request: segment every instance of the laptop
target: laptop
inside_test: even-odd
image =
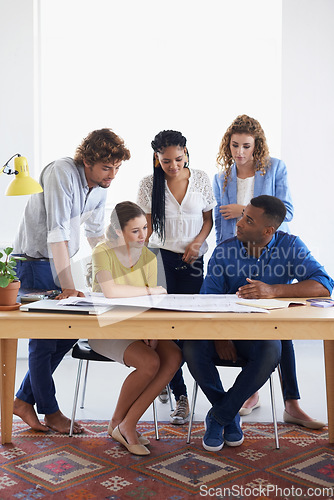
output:
[[[60,300],[44,299],[33,302],[20,305],[20,310],[26,312],[40,312],[63,313],[61,314],[71,313],[87,315],[98,315],[102,314],[107,311],[112,309],[114,306],[110,304],[93,304],[89,299],[85,300],[81,300],[79,304],[70,304],[65,301],[67,300]]]

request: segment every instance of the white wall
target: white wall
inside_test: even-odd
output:
[[[192,0],[170,0],[168,4],[154,0],[113,2],[109,0],[95,0],[93,9],[90,0],[59,0],[55,2],[41,2],[40,32],[41,36],[41,163],[46,164],[58,156],[72,155],[78,143],[91,129],[109,126],[123,136],[131,151],[132,159],[125,163],[108,191],[110,206],[127,199],[136,200],[139,181],[143,176],[152,172],[152,150],[149,143],[160,130],[170,128],[181,130],[188,140],[191,167],[205,170],[211,180],[216,172],[215,160],[221,138],[227,127],[238,114],[246,113],[259,119],[265,129],[273,156],[280,156],[281,128],[281,0],[236,0],[211,0],[205,3]],[[74,259],[80,271],[80,260],[92,252],[86,243]],[[208,239],[209,244],[208,259],[215,245],[215,238],[213,230]],[[82,284],[76,280],[77,286],[82,289]]]
[[[15,153],[19,153],[27,158],[31,174],[38,173],[39,168],[35,169],[35,127],[34,108],[35,104],[34,75],[35,66],[34,51],[34,35],[33,0],[0,0],[0,66],[1,70],[0,89],[0,165],[3,166],[8,159]],[[9,183],[13,180],[13,176],[0,175],[0,248],[12,242],[26,202],[27,196],[11,197],[5,197],[4,194]]]
[[[228,125],[239,113],[247,113],[259,119],[266,131],[273,155],[280,155],[281,103],[281,0],[209,0],[204,3],[197,0],[170,0],[166,3],[153,0],[96,1],[78,0],[59,0],[55,2],[41,2],[41,78],[42,164],[60,156],[71,155],[79,142],[91,129],[109,126],[124,137],[132,153],[131,161],[125,163],[109,191],[111,204],[127,199],[136,199],[139,179],[152,172],[152,153],[150,142],[160,130],[170,128],[181,130],[187,138],[192,167],[206,170],[211,179],[216,172],[215,159],[221,138]]]
[[[334,276],[333,248],[334,244],[334,228],[332,210],[333,206],[334,166],[333,148],[334,138],[334,59],[333,55],[334,39],[333,21],[334,17],[334,2],[330,0],[283,0],[282,51],[282,157],[287,164],[295,209],[295,215],[291,227],[292,231],[301,236],[317,258],[324,264],[330,275]]]

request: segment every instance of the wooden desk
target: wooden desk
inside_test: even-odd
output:
[[[151,310],[142,312],[134,309],[129,310],[123,309],[107,312],[100,317],[64,314],[32,313],[16,311],[0,312],[1,329],[0,336],[0,348],[1,378],[0,390],[1,404],[1,433],[2,445],[11,441],[17,343],[17,338],[110,338],[211,339],[324,339],[328,418],[329,428],[329,441],[334,444],[334,307],[322,309],[310,305],[272,311],[268,314],[260,313],[200,313]]]

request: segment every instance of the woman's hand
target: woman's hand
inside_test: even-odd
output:
[[[183,255],[182,260],[188,264],[192,264],[198,257],[201,244],[195,240],[192,241],[192,242],[188,244]]]
[[[145,344],[153,349],[157,349],[156,348],[158,344],[158,340],[156,339],[152,339],[148,340],[143,340],[143,341]]]
[[[220,212],[224,219],[227,220],[241,217],[245,206],[238,204],[229,204],[227,205],[221,205],[219,209]]]
[[[167,290],[163,287],[161,286],[158,286],[154,287],[149,287],[147,288],[149,296],[150,295],[154,295],[167,294]]]

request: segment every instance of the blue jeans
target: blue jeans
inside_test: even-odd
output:
[[[23,380],[19,389],[16,394],[17,398],[32,405],[36,404],[38,413],[47,415],[56,412],[59,408],[55,395],[56,391],[52,375],[55,370],[65,355],[73,346],[77,340],[65,339],[61,340],[51,339],[29,339],[29,369]]]
[[[69,339],[60,340],[52,339],[29,339],[29,369],[16,395],[17,398],[28,403],[33,405],[36,403],[38,413],[46,414],[50,414],[59,410],[58,404],[55,395],[55,387],[52,375],[64,356],[71,348],[75,344],[77,340]],[[49,262],[41,261],[24,261],[18,263],[16,271],[21,283],[22,288],[38,290],[47,290],[60,288],[54,282]]]
[[[284,401],[288,399],[300,399],[296,373],[296,367],[294,349],[292,340],[281,340],[282,348],[282,352],[280,364],[281,369],[282,379],[283,393]]]
[[[281,341],[277,340],[239,340],[233,341],[238,356],[246,361],[246,365],[239,373],[233,385],[228,391],[224,390],[216,365],[219,361],[214,342],[210,340],[186,340],[183,346],[183,354],[191,373],[212,405],[210,413],[222,426],[229,424],[234,418],[245,401],[265,383],[279,362],[281,353]]]
[[[203,256],[199,258],[191,265],[182,261],[182,255],[168,250],[160,249],[166,280],[167,290],[169,294],[199,294],[203,281]]]
[[[203,256],[190,265],[185,263],[182,259],[182,254],[178,254],[167,250],[162,249],[160,250],[164,268],[167,290],[169,294],[199,294],[203,281]],[[169,385],[175,397],[176,401],[178,401],[181,395],[187,396],[187,390],[184,381],[182,371],[183,360],[179,369],[175,374]],[[182,351],[183,341],[175,341]]]
[[[21,288],[27,290],[38,290],[45,291],[49,290],[60,289],[60,287],[55,284],[51,269],[50,263],[47,261],[41,261],[36,260],[32,261],[18,261],[16,267],[16,271],[19,278],[21,282]]]

